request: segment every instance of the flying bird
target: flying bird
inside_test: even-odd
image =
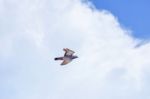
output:
[[[63,60],[63,62],[59,65],[65,65],[71,62],[73,59],[78,58],[78,56],[75,56],[73,55],[75,52],[67,48],[65,48],[62,50],[66,52],[65,53],[63,57],[57,57],[53,59],[56,60]]]

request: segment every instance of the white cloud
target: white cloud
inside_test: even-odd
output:
[[[132,32],[121,27],[116,17],[109,12],[104,10],[100,11],[94,8],[91,8],[91,4],[81,2],[80,0],[42,0],[44,1],[36,0],[22,0],[24,1],[14,0],[13,2],[9,0],[5,1],[1,0],[3,3],[0,10],[2,23],[0,24],[2,27],[0,31],[1,33],[0,48],[0,59],[2,59],[0,65],[1,71],[0,69],[1,74],[0,78],[2,82],[0,84],[0,98],[3,99],[50,99],[112,99],[148,99],[149,83],[148,76],[150,61],[149,63],[150,49],[150,44],[148,43],[144,44],[139,47],[134,47],[140,43],[140,41],[130,35]],[[53,61],[53,57],[63,54],[61,49],[64,47],[68,47],[75,50],[79,58],[64,67],[60,67],[57,62]],[[7,10],[11,8],[11,11]]]

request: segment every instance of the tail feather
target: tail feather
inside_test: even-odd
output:
[[[63,60],[63,57],[57,57],[55,58],[53,59],[55,60]]]

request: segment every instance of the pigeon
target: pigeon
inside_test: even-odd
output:
[[[65,48],[62,50],[66,52],[65,53],[63,57],[57,57],[53,59],[56,60],[63,60],[63,62],[59,65],[65,65],[71,62],[73,59],[78,58],[78,56],[75,56],[73,55],[75,52],[67,48]]]

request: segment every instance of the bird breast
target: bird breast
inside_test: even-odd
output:
[[[63,57],[63,60],[67,61],[71,61],[72,60],[71,57]]]

